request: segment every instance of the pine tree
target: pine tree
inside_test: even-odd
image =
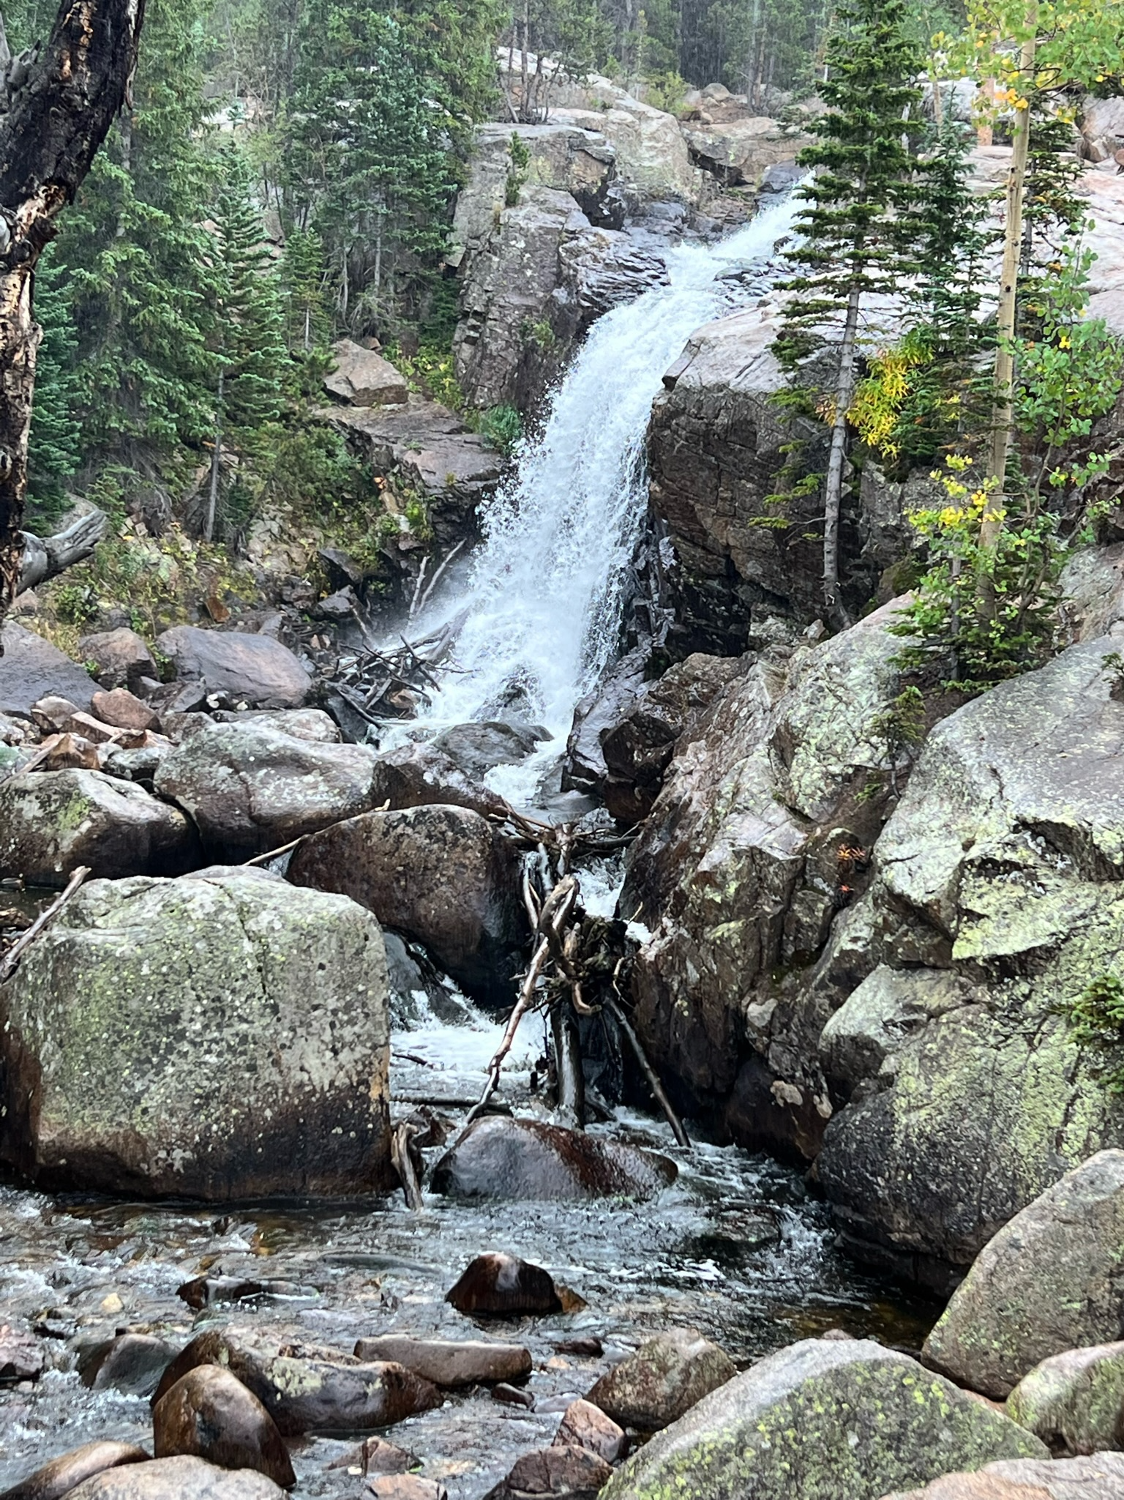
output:
[[[971,191],[967,154],[974,138],[970,131],[953,119],[946,119],[934,129],[927,143],[919,174],[915,219],[917,274],[907,293],[924,330],[929,347],[936,358],[963,359],[979,348],[984,333],[978,317],[986,290],[987,258],[996,236],[990,227],[987,200]]]
[[[326,269],[323,242],[318,234],[313,230],[293,229],[286,238],[280,271],[285,313],[285,336],[290,351],[308,354],[327,345],[331,337],[331,320],[325,304]]]
[[[52,247],[47,247],[36,269],[33,311],[42,331],[36,362],[36,382],[29,441],[28,522],[31,530],[47,532],[66,507],[65,490],[81,462],[81,427],[75,414],[80,394],[74,361],[78,342],[71,311],[62,286],[64,271],[56,262]]]
[[[218,509],[223,451],[226,442],[251,458],[270,424],[277,421],[284,403],[288,360],[278,286],[264,238],[260,212],[251,201],[251,179],[246,163],[235,148],[223,152],[223,186],[214,211],[214,289],[212,342],[214,377],[213,402],[215,411],[210,482],[204,537],[212,540]]]
[[[64,223],[57,248],[75,318],[78,340],[77,371],[81,387],[86,458],[92,465],[108,459],[143,473],[186,457],[184,448],[202,443],[209,429],[207,233],[200,227],[215,171],[202,139],[205,0],[149,0],[133,111],[123,116]]]
[[[833,343],[832,434],[823,494],[823,593],[829,618],[846,619],[839,597],[838,537],[847,437],[847,415],[855,390],[859,365],[859,321],[865,297],[896,291],[912,266],[916,200],[915,161],[903,137],[905,116],[919,103],[919,91],[911,81],[921,69],[917,51],[905,36],[905,0],[843,0],[827,53],[828,78],[820,88],[829,110],[812,125],[820,140],[801,155],[800,165],[816,170],[812,182],[801,191],[805,204],[795,220],[799,238],[790,258],[802,269],[784,285],[790,294],[780,350],[792,369],[815,347],[824,345],[824,321],[839,322],[838,343]]]

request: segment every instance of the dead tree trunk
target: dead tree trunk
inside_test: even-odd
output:
[[[27,486],[27,445],[40,331],[33,318],[33,274],[40,254],[54,234],[58,211],[72,201],[112,123],[128,96],[144,14],[144,0],[63,0],[48,42],[8,65],[0,99],[0,620],[17,592],[22,570],[23,539],[21,529]]]

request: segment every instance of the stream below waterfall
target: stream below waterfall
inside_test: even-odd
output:
[[[830,1216],[795,1171],[738,1148],[701,1143],[680,1151],[663,1122],[620,1109],[595,1131],[658,1149],[678,1161],[680,1177],[656,1202],[460,1204],[428,1195],[422,1213],[408,1213],[401,1199],[227,1208],[52,1197],[0,1182],[0,1323],[25,1319],[42,1335],[51,1368],[34,1384],[0,1386],[0,1491],[55,1454],[100,1436],[150,1441],[148,1401],[83,1387],[76,1370],[78,1349],[124,1330],[157,1332],[182,1343],[208,1319],[233,1316],[284,1322],[304,1338],[350,1350],[357,1337],[389,1332],[477,1338],[476,1325],[446,1305],[443,1296],[472,1257],[489,1250],[509,1251],[544,1266],[580,1299],[575,1311],[491,1327],[528,1345],[534,1358],[533,1410],[500,1404],[482,1387],[450,1395],[440,1408],[397,1424],[389,1435],[424,1460],[423,1474],[445,1483],[451,1500],[479,1500],[523,1452],[549,1444],[563,1407],[650,1333],[675,1325],[700,1329],[741,1364],[796,1338],[838,1327],[916,1351],[939,1309],[860,1272],[835,1248]],[[648,414],[665,372],[696,328],[756,294],[730,271],[767,260],[791,224],[791,207],[780,203],[717,246],[669,251],[669,282],[600,318],[556,389],[541,435],[524,446],[516,475],[488,510],[482,548],[416,625],[433,629],[468,609],[449,668],[424,719],[398,731],[411,738],[498,713],[513,701],[551,736],[528,761],[490,773],[488,783],[519,806],[536,808],[564,746],[576,703],[611,663],[618,648],[630,568],[645,512],[643,446]],[[423,1103],[447,1119],[450,1141],[481,1087],[501,1026],[452,995],[449,1012],[419,994],[404,997],[391,1045],[392,1109],[398,1117]],[[202,1273],[290,1282],[285,1294],[191,1314],[175,1289]],[[344,1440],[306,1439],[294,1452],[299,1495],[359,1495],[362,1481],[330,1464],[349,1450]],[[532,1066],[546,1047],[543,1020],[526,1022],[503,1077],[503,1100],[518,1112],[547,1118],[547,1107],[532,1087]],[[603,1357],[557,1354],[555,1344],[582,1334],[603,1340]],[[597,896],[599,908],[612,905],[611,870]]]

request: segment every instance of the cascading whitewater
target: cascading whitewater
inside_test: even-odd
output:
[[[763,211],[750,224],[713,247],[682,247],[667,256],[669,282],[604,315],[594,326],[557,388],[542,435],[522,448],[514,476],[490,503],[483,519],[484,537],[462,590],[425,621],[427,629],[469,607],[458,637],[452,670],[424,721],[429,728],[492,715],[513,690],[520,690],[537,720],[564,741],[577,702],[611,662],[617,646],[629,568],[646,509],[644,444],[651,408],[665,373],[695,329],[737,304],[731,284],[718,279],[734,265],[769,259],[776,241],[790,229],[795,207],[789,199]]]

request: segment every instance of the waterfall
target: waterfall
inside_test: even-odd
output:
[[[684,246],[667,254],[669,285],[652,289],[599,318],[560,381],[540,435],[522,446],[513,476],[490,503],[483,518],[484,539],[457,593],[428,614],[427,628],[467,609],[450,672],[424,721],[429,729],[491,716],[516,690],[534,717],[564,743],[576,703],[610,664],[617,648],[629,568],[646,511],[645,439],[651,407],[666,372],[696,328],[744,303],[745,294],[736,281],[719,279],[734,266],[769,260],[775,243],[791,226],[795,206],[789,198],[765,209],[750,223],[714,246]]]

